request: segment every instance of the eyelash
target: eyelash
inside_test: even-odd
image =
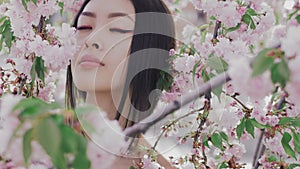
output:
[[[112,32],[127,33],[131,33],[133,31],[131,30],[127,30],[115,28],[110,28],[109,30]]]
[[[83,30],[92,29],[92,27],[90,26],[79,26],[79,28],[78,26],[76,30]]]
[[[116,28],[110,28],[109,30],[112,32],[127,33],[129,33],[133,31],[131,30],[127,30]],[[92,29],[92,27],[90,26],[80,26],[76,28],[78,29],[76,30],[83,30]]]

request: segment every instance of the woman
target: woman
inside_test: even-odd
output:
[[[74,109],[78,103],[78,99],[77,95],[84,96],[83,99],[86,103],[96,105],[105,111],[110,120],[114,119],[119,120],[121,126],[125,128],[130,126],[146,117],[151,113],[157,102],[159,95],[156,89],[162,89],[160,85],[162,81],[167,79],[163,72],[167,72],[168,68],[168,51],[173,48],[175,44],[174,35],[175,34],[173,21],[169,11],[161,0],[114,0],[110,1],[102,0],[86,0],[75,19],[74,25],[77,29],[76,35],[80,46],[80,48],[68,68],[67,77],[67,106]],[[128,168],[133,164],[131,158],[124,158],[120,157],[113,168]],[[167,161],[160,156],[158,160],[163,165],[168,165]],[[142,145],[149,146],[146,141],[141,141]]]

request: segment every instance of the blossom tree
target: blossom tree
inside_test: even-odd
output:
[[[253,161],[253,168],[293,168],[300,167],[300,101],[300,85],[299,72],[300,53],[298,48],[300,43],[300,0],[267,1],[257,0],[190,0],[198,11],[204,12],[209,20],[205,25],[187,25],[182,33],[184,38],[178,41],[178,48],[170,50],[170,63],[172,67],[172,83],[163,85],[172,86],[167,90],[162,91],[161,101],[168,105],[161,116],[151,116],[145,119],[146,123],[139,123],[123,131],[126,136],[132,136],[145,131],[152,125],[172,112],[174,118],[161,127],[161,134],[141,163],[130,168],[161,168],[156,162],[156,146],[162,135],[168,136],[172,131],[184,128],[191,128],[188,133],[177,132],[180,145],[191,140],[192,152],[179,157],[174,154],[170,159],[171,163],[178,168],[243,168],[242,156],[245,152],[245,145],[241,142],[258,136],[259,140]],[[0,93],[1,97],[0,128],[0,168],[98,168],[96,166],[109,167],[114,157],[95,145],[95,140],[116,153],[126,145],[124,135],[113,135],[109,132],[102,132],[109,127],[96,122],[103,120],[121,134],[121,129],[115,121],[109,121],[101,110],[89,107],[80,107],[76,110],[79,123],[68,124],[69,119],[74,117],[72,110],[65,110],[58,101],[57,91],[61,88],[60,72],[65,70],[77,48],[76,41],[73,35],[75,30],[67,23],[62,23],[58,26],[53,26],[51,19],[56,15],[73,16],[82,4],[81,0],[11,0],[0,5],[0,52],[6,58],[0,69]],[[187,4],[187,0],[165,1],[176,15]],[[197,128],[188,124],[182,125],[182,119],[192,116]],[[125,141],[112,147],[104,138],[112,138]],[[188,110],[173,112],[188,103]],[[85,126],[85,120],[92,121],[91,125]],[[86,133],[93,133],[87,137]]]

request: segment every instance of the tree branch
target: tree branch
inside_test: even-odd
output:
[[[259,141],[257,145],[256,151],[254,157],[253,161],[253,165],[254,169],[258,169],[258,168],[260,165],[258,161],[263,155],[265,151],[266,148],[265,145],[262,144],[263,136],[265,134],[265,130],[262,130],[262,132],[260,136]],[[276,106],[276,110],[280,110],[285,102],[286,102],[286,93],[284,92],[282,96],[280,98],[279,102]]]
[[[149,116],[143,120],[136,124],[124,130],[125,135],[127,136],[126,139],[128,141],[129,137],[133,137],[140,133],[144,133],[153,125],[175,111],[179,109],[183,106],[196,99],[203,96],[204,95],[208,92],[231,80],[231,79],[227,73],[223,73],[213,78],[202,86],[195,90],[180,97],[176,100],[172,102],[164,107],[160,108]]]

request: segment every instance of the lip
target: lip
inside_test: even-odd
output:
[[[101,67],[105,66],[105,64],[99,61],[97,58],[90,55],[84,55],[81,59],[79,63],[80,66],[86,68]]]

